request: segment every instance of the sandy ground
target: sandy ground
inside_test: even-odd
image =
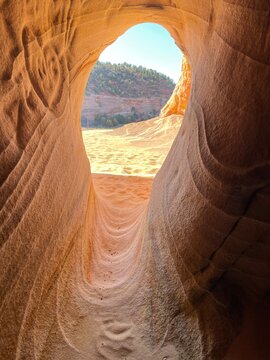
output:
[[[87,344],[85,350],[90,358],[119,359],[143,359],[147,360],[170,359],[174,360],[178,359],[178,353],[172,344],[162,344],[154,349],[145,341],[137,321],[137,314],[133,315],[133,311],[128,304],[128,299],[118,306],[119,294],[124,293],[124,298],[129,299],[140,278],[141,270],[146,259],[141,255],[148,252],[145,250],[144,233],[148,201],[155,173],[159,168],[171,145],[179,127],[173,119],[165,121],[162,131],[160,119],[112,130],[84,130],[83,134],[88,155],[91,162],[92,171],[99,172],[92,175],[95,192],[93,203],[94,210],[89,219],[89,226],[92,230],[91,235],[90,260],[87,266],[87,280],[91,290],[87,305],[91,316],[88,321],[82,320],[83,325],[78,337],[82,343]],[[151,300],[144,296],[144,309]],[[95,339],[89,343],[89,333]],[[135,288],[138,293],[140,288]]]
[[[82,133],[87,154],[90,161],[96,197],[95,203],[97,216],[93,218],[91,226],[95,231],[95,239],[92,243],[92,257],[89,270],[89,282],[95,287],[104,290],[122,284],[131,276],[138,265],[136,259],[140,259],[139,255],[142,250],[144,221],[146,216],[148,200],[150,195],[153,179],[165,158],[179,129],[182,118],[177,116],[171,116],[166,118],[156,118],[138,123],[130,124],[114,130],[104,130],[84,129]]]
[[[96,215],[91,226],[95,231],[96,240],[92,244],[92,257],[89,272],[89,282],[100,289],[107,289],[123,283],[131,276],[138,265],[136,259],[140,259],[140,254],[143,242],[142,231],[147,210],[147,206],[154,176],[162,164],[180,127],[182,117],[176,116],[171,116],[166,118],[156,118],[142,122],[128,125],[114,130],[101,130],[87,129],[83,130],[83,137],[87,154],[90,160],[96,197]]]
[[[178,131],[183,117],[175,116],[170,116],[166,118],[156,118],[137,123],[129,124],[120,128],[112,130],[108,130],[84,129],[82,133],[87,154],[91,164],[91,172],[100,174],[123,175],[146,177],[154,177],[162,164],[167,154]]]

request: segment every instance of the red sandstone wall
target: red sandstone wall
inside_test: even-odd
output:
[[[96,115],[101,114],[132,114],[131,107],[135,107],[136,111],[141,113],[145,113],[146,115],[154,110],[158,113],[165,103],[166,103],[167,99],[158,97],[154,98],[135,98],[137,99],[129,98],[125,98],[113,96],[103,95],[95,95],[93,94],[89,96],[84,96],[82,107],[82,115],[88,119],[90,124],[94,120]]]

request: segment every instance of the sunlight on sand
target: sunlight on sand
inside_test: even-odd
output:
[[[171,146],[180,127],[182,120],[181,116],[173,115],[165,118],[156,118],[136,123],[129,124],[119,128],[111,130],[91,129],[83,129],[82,133],[87,155],[91,163],[91,172],[99,174],[124,175],[146,177],[154,177],[161,166]]]
[[[173,115],[165,118],[156,118],[138,123],[134,123],[112,130],[85,129],[82,133],[87,154],[91,164],[92,178],[95,191],[95,201],[98,217],[94,217],[92,227],[97,235],[97,239],[92,244],[93,257],[89,267],[89,282],[100,289],[108,289],[124,283],[134,272],[137,267],[143,247],[143,231],[153,179],[163,162],[176,136],[182,121],[182,117]]]

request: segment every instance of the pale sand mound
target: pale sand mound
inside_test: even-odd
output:
[[[181,125],[182,120],[182,116],[173,115],[166,118],[155,118],[150,120],[129,124],[113,130],[99,130],[95,129],[87,130],[83,130],[83,138],[87,155],[91,163],[91,173],[103,173],[118,175],[133,175],[147,177],[153,177],[157,172],[161,166]]]

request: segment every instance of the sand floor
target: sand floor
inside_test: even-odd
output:
[[[92,255],[89,271],[89,281],[94,288],[108,289],[124,283],[133,273],[137,267],[143,244],[143,236],[144,222],[146,217],[148,201],[151,191],[153,179],[163,162],[179,129],[182,117],[171,116],[163,119],[157,118],[142,122],[128,125],[114,130],[101,130],[87,129],[83,130],[83,137],[86,150],[90,162],[95,194],[96,215],[91,226],[93,230]]]
[[[87,155],[90,161],[92,173],[118,175],[148,177],[154,177],[161,166],[167,154],[178,131],[183,117],[175,116],[170,116],[166,118],[156,118],[141,122],[131,124],[112,130],[84,129],[82,133]]]
[[[160,167],[167,154],[180,126],[181,118],[171,117],[164,119],[154,119],[140,123],[128,125],[114,130],[82,130],[87,154],[91,163],[92,178],[95,191],[90,192],[89,201],[91,205],[87,223],[89,236],[84,244],[83,252],[85,261],[83,266],[87,286],[83,285],[81,290],[87,305],[82,307],[83,314],[76,323],[76,344],[83,345],[84,352],[89,359],[142,359],[147,360],[178,359],[177,349],[170,343],[163,344],[163,339],[154,349],[141,330],[151,328],[149,320],[149,311],[155,311],[152,298],[153,294],[150,290],[151,282],[144,274],[151,251],[151,243],[145,241],[144,233],[147,216],[149,197],[154,176]],[[60,349],[55,358],[74,358],[70,354],[70,348]],[[179,304],[177,297],[175,309]]]

